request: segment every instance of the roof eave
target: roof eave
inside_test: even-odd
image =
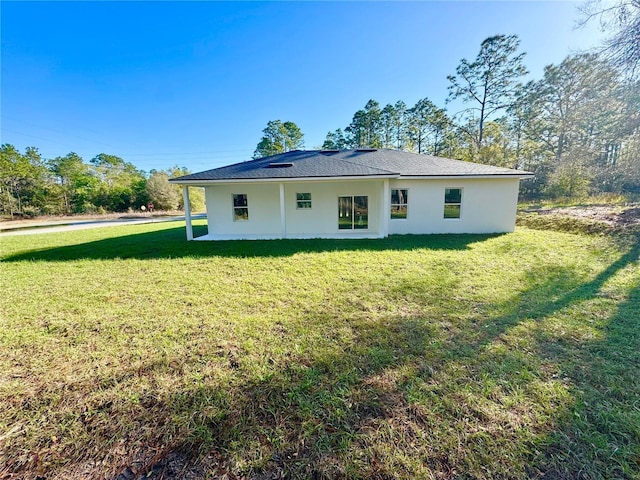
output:
[[[212,179],[202,179],[182,180],[179,178],[169,180],[170,183],[181,185],[201,186],[215,184],[242,183],[268,183],[291,182],[326,181],[344,181],[363,180],[394,179],[400,177],[400,174],[392,174],[364,175],[338,176],[316,176],[294,177],[275,177],[253,178]]]
[[[498,174],[459,174],[437,175],[401,175],[397,178],[404,179],[411,179],[416,180],[425,179],[458,179],[462,178],[485,179],[513,178],[524,179],[533,178],[534,174],[524,173],[514,173],[512,174],[500,173]]]
[[[479,179],[497,179],[504,178],[513,179],[517,178],[522,180],[526,179],[533,178],[534,174],[527,172],[518,172],[516,173],[475,174],[421,175],[405,175],[394,173],[389,174],[369,175],[333,176],[278,177],[245,178],[209,179],[184,179],[178,178],[169,180],[170,183],[179,185],[202,186],[217,184],[248,183],[276,183],[322,181],[343,181],[366,180],[389,179],[433,180],[462,179],[466,178]]]

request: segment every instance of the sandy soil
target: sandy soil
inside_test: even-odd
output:
[[[603,222],[618,229],[623,229],[631,227],[640,226],[640,202],[635,204],[619,205],[576,206],[572,207],[564,207],[548,208],[525,210],[530,213],[536,213],[542,215],[562,215]]]

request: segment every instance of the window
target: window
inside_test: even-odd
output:
[[[311,193],[296,193],[296,208],[299,209],[310,209],[312,206],[311,197]]]
[[[406,219],[407,217],[408,189],[391,189],[391,206],[390,219]]]
[[[461,210],[462,188],[445,188],[444,215],[444,219],[457,219],[461,217]]]
[[[368,196],[340,196],[338,199],[338,229],[368,229]]]
[[[233,194],[233,217],[234,221],[246,221],[249,219],[247,194]]]

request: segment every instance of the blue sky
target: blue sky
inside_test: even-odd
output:
[[[305,148],[321,146],[327,132],[348,125],[353,114],[372,98],[384,105],[401,99],[410,106],[425,96],[444,108],[448,82],[446,76],[453,73],[461,58],[474,59],[484,38],[497,34],[518,34],[531,78],[541,78],[544,65],[561,62],[566,55],[597,45],[602,37],[596,24],[575,30],[578,2],[547,1],[352,2],[3,2],[1,6],[1,141],[23,150],[35,145],[46,159],[75,151],[88,161],[100,152],[117,155],[146,171],[178,165],[197,171],[249,159],[268,120],[295,121],[305,135]],[[448,105],[449,113],[455,113],[456,105]]]

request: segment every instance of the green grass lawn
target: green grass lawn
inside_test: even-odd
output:
[[[638,244],[611,237],[523,229],[504,235],[397,236],[382,240],[186,242],[182,224],[166,223],[0,238],[0,478],[113,478],[134,463],[141,474],[170,451],[204,462],[210,478],[317,478],[640,479],[640,273]]]

